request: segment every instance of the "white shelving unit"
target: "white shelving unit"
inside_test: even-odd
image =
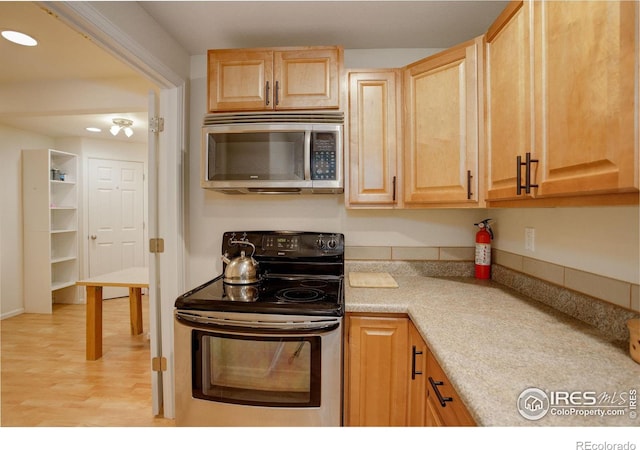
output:
[[[75,284],[78,279],[79,270],[78,257],[78,162],[77,155],[50,149],[22,150],[24,249],[24,278],[25,312],[34,313],[52,313],[52,303],[76,303],[78,290]]]

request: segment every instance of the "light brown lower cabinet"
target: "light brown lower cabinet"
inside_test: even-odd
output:
[[[427,399],[426,426],[475,426],[475,422],[468,411],[455,389],[438,363],[430,350],[427,354]]]
[[[408,317],[401,315],[364,315],[348,312],[345,322],[345,403],[344,426],[471,426],[475,424],[463,403],[416,328]]]
[[[409,321],[409,363],[408,386],[407,421],[407,426],[424,426],[426,422],[425,416],[426,412],[427,390],[426,382],[427,372],[427,358],[428,348],[422,337],[413,322]]]
[[[347,315],[347,337],[345,389],[345,426],[406,426],[407,384],[408,367],[406,349],[408,337],[408,317],[392,317]]]
[[[427,397],[426,399],[425,418],[425,426],[432,427],[441,427],[445,425],[439,415],[432,399]]]

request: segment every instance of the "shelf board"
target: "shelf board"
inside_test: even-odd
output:
[[[50,206],[50,209],[53,210],[75,210],[78,208],[74,206]]]
[[[55,230],[51,230],[50,232],[51,234],[55,234],[68,233],[77,232],[77,230],[75,229],[57,229]]]
[[[59,281],[57,282],[52,282],[51,285],[51,291],[53,291],[61,289],[72,286],[76,285],[75,281]]]
[[[54,184],[71,185],[75,185],[76,183],[75,181],[71,180],[50,180],[51,183]]]
[[[78,258],[75,256],[68,256],[64,257],[52,258],[50,262],[53,264],[70,261],[76,260]]]

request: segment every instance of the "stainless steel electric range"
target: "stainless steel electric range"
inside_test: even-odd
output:
[[[274,231],[224,232],[222,244],[223,274],[179,297],[175,303],[176,424],[180,426],[340,426],[342,421],[342,320],[344,312],[344,235],[337,233]]]

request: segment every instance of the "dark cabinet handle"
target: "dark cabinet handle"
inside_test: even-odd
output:
[[[519,154],[517,157],[517,177],[516,181],[517,187],[517,195],[521,195],[523,188],[526,194],[531,193],[531,188],[535,187],[537,188],[539,184],[531,184],[531,163],[538,163],[538,159],[531,159],[531,153],[527,151],[525,158],[526,158],[524,163],[522,162],[522,158]],[[526,184],[522,185],[522,166],[525,166],[525,183]]]
[[[472,195],[473,195],[471,189],[471,180],[473,177],[470,170],[467,170],[467,198],[468,200],[471,199]]]
[[[439,402],[442,407],[446,407],[446,402],[452,402],[454,398],[450,397],[443,397],[438,388],[438,386],[442,386],[444,383],[441,381],[434,381],[432,377],[429,377],[429,381],[437,397]]]
[[[416,371],[416,356],[418,355],[422,355],[423,353],[422,351],[418,351],[415,345],[413,346],[412,347],[412,369],[411,380],[415,380],[416,375],[422,375],[422,371]]]
[[[269,106],[270,100],[269,101],[270,95],[270,88],[269,81],[266,81],[266,89],[265,102],[266,106]]]
[[[532,187],[538,187],[538,184],[531,184],[531,163],[533,162],[538,163],[538,159],[531,159],[531,153],[527,151],[526,155],[525,178],[525,191],[528,195],[530,192]]]
[[[279,104],[279,81],[276,81],[275,84],[275,105],[278,106]]]
[[[396,185],[397,179],[396,181],[396,176],[393,176],[392,183],[392,200],[395,201],[396,199]]]
[[[521,168],[523,164],[522,163],[522,158],[519,154],[517,157],[517,164],[516,179],[517,195],[520,196],[524,187],[523,185],[522,187],[522,172]]]

